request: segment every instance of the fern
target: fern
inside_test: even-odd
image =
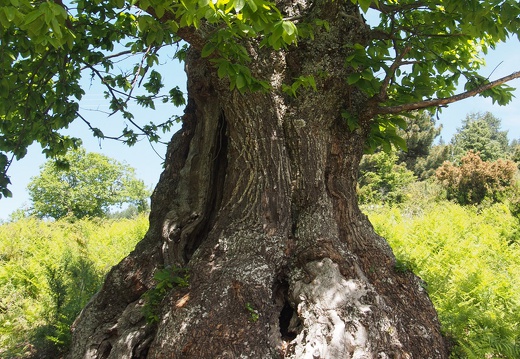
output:
[[[380,206],[366,211],[376,231],[388,239],[400,263],[406,263],[427,283],[430,296],[438,312],[443,331],[456,342],[452,358],[519,358],[520,328],[520,290],[516,283],[520,283],[520,245],[511,239],[519,229],[519,221],[510,213],[508,205],[499,203],[483,209],[464,207],[448,202],[429,203],[425,210],[411,212],[404,208]]]

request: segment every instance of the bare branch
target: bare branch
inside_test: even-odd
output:
[[[132,94],[138,81],[139,76],[141,76],[141,69],[143,69],[144,62],[152,47],[151,48],[151,44],[147,49],[143,55],[138,67],[134,74],[134,78],[132,81],[130,90],[128,93],[125,103],[128,103],[132,96]],[[145,69],[143,75],[142,74],[142,79],[144,79],[144,76],[147,71],[147,69]]]
[[[104,56],[104,59],[108,59],[115,58],[120,56],[129,55],[134,55],[134,53],[130,50],[127,50],[123,51],[109,55]],[[88,68],[92,68],[93,64],[85,64],[80,70],[82,71]]]
[[[81,119],[84,123],[86,123],[90,130],[95,134],[97,133],[97,129],[92,126],[90,122],[83,117],[77,110],[76,113],[77,117]],[[117,137],[109,136],[105,136],[104,133],[102,139],[109,139],[123,142],[122,137],[124,136],[122,135],[121,135]]]
[[[89,68],[98,76],[101,81],[101,82],[107,89],[115,102],[117,102],[118,99],[115,93],[115,89],[113,89],[110,85],[106,83],[105,79],[101,73],[93,66],[89,64],[86,64],[87,68]],[[110,115],[110,116],[119,111],[123,111],[124,109],[122,105],[119,105],[119,107],[113,111]]]
[[[435,107],[447,105],[467,98],[472,97],[485,91],[500,85],[517,78],[520,78],[520,70],[509,75],[480,86],[472,90],[461,93],[450,97],[417,102],[388,107],[380,106],[373,109],[371,115],[384,114],[395,114],[407,111],[422,109],[430,107]]]

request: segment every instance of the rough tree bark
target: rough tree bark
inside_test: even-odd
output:
[[[368,33],[356,6],[346,2],[324,2],[310,9],[314,16],[330,21],[331,31],[317,31],[315,40],[281,52],[250,46],[254,75],[270,81],[274,89],[265,93],[241,93],[229,90],[229,85],[218,77],[207,59],[201,59],[196,49],[190,50],[186,64],[189,98],[181,130],[173,136],[167,155],[166,166],[152,198],[149,232],[132,253],[110,272],[103,287],[85,308],[75,323],[70,358],[429,358],[448,358],[435,311],[420,280],[414,274],[395,271],[395,258],[386,241],[375,233],[367,218],[359,211],[355,192],[358,167],[369,126],[370,103],[361,91],[347,85],[345,79],[351,70],[343,64],[349,50],[343,45],[367,41]],[[190,275],[188,288],[171,289],[160,304],[158,323],[148,324],[143,314],[143,294],[154,286],[153,273],[168,266],[188,267]],[[301,91],[296,98],[282,94],[281,83],[290,84],[299,74],[315,74],[318,91]],[[350,132],[340,114],[346,108],[358,117],[361,129]]]

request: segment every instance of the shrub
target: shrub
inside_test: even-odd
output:
[[[412,171],[408,170],[405,164],[396,164],[397,159],[397,155],[393,153],[380,152],[372,155],[365,155],[362,160],[360,166],[360,171],[358,193],[360,203],[399,203],[404,201],[406,197],[405,190],[408,185],[414,182],[415,178]]]
[[[469,204],[479,204],[486,198],[494,203],[500,201],[505,193],[513,187],[515,174],[517,173],[517,169],[516,165],[513,161],[500,159],[493,162],[483,162],[479,155],[480,154],[470,151],[461,159],[461,165],[457,166],[450,162],[444,162],[442,166],[436,170],[436,176],[442,185],[446,188],[448,199],[454,199],[460,204],[464,205]]]

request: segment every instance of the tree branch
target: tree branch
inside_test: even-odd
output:
[[[371,9],[379,11],[385,14],[395,13],[396,12],[417,9],[423,7],[428,7],[423,2],[419,1],[414,3],[409,4],[397,5],[390,5],[382,4],[382,1],[377,4],[373,1],[370,6]]]
[[[382,83],[380,91],[378,95],[376,95],[380,101],[384,101],[387,97],[387,93],[388,87],[391,81],[394,76],[396,71],[402,64],[402,60],[411,49],[411,46],[407,45],[398,55],[395,60],[390,67],[388,72],[385,77]]]
[[[200,51],[206,43],[207,38],[203,34],[202,29],[196,29],[192,26],[188,27],[183,27],[179,28],[175,34],[195,48]],[[179,21],[172,12],[165,12],[161,18],[157,15],[153,6],[150,6],[146,8],[141,7],[139,0],[135,5],[155,18],[159,21],[164,23],[169,20]]]
[[[130,50],[127,50],[104,56],[103,60],[104,59],[110,59],[115,58],[120,56],[129,55],[136,55]],[[85,66],[81,67],[80,70],[82,71],[88,68],[90,68],[95,65],[93,64],[82,62],[85,63]]]
[[[450,97],[405,104],[395,106],[383,107],[380,106],[373,109],[371,115],[384,114],[395,114],[407,111],[422,109],[430,107],[436,107],[450,104],[476,95],[507,82],[520,77],[520,70],[509,75],[488,83],[480,86],[472,90],[461,93]]]

